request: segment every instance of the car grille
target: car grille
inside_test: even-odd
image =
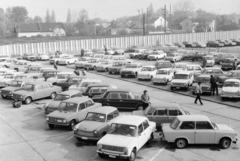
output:
[[[1,92],[2,95],[10,95],[11,91],[7,91],[3,90]]]
[[[133,72],[129,71],[125,71],[121,72],[121,74],[133,74]]]
[[[49,117],[49,122],[52,123],[57,123],[58,122],[59,123],[63,123],[63,119],[61,119]],[[59,122],[59,121],[60,121],[61,122]]]
[[[112,69],[110,69],[110,71],[117,72],[120,70],[114,68]]]
[[[184,84],[182,83],[173,83],[174,86],[184,86]]]
[[[50,60],[50,63],[54,63],[54,60]]]
[[[232,96],[236,95],[236,93],[228,92],[224,92],[224,95]]]
[[[119,152],[123,152],[124,148],[123,147],[119,147],[106,145],[102,145],[102,149],[104,150],[115,151]]]
[[[85,67],[92,67],[92,65],[86,64]]]
[[[148,56],[149,59],[155,59],[155,57],[153,56]]]
[[[17,100],[21,100],[21,95],[13,94],[13,99]]]
[[[90,136],[90,137],[94,136],[93,132],[90,132],[78,130],[77,133],[78,134],[84,136]]]
[[[151,76],[145,75],[138,75],[138,77],[143,78],[149,78]]]
[[[209,91],[209,87],[202,87],[202,90],[205,91]]]
[[[104,67],[102,66],[98,66],[97,69],[100,70],[104,70]]]

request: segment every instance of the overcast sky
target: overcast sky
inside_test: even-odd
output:
[[[51,15],[51,10],[54,10],[56,15],[56,20],[64,22],[66,21],[67,11],[70,7],[71,11],[76,13],[76,12],[83,8],[88,11],[90,18],[94,18],[94,16],[110,20],[114,19],[118,17],[134,15],[138,15],[138,9],[142,9],[147,10],[146,9],[150,4],[152,2],[154,10],[156,10],[161,7],[165,4],[169,6],[170,4],[175,5],[173,4],[180,0],[0,0],[1,7],[5,9],[8,7],[17,6],[24,6],[27,8],[30,17],[34,17],[36,15],[43,17],[45,17],[47,8],[49,9]],[[240,0],[193,0],[196,9],[200,8],[217,13],[224,14],[232,13],[234,12],[240,14]]]

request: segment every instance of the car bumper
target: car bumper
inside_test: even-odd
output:
[[[138,75],[138,79],[144,79],[148,80],[151,79],[151,76],[143,75]]]
[[[44,123],[48,124],[62,126],[69,126],[69,123],[65,123],[51,122],[47,121]]]
[[[234,94],[221,94],[221,97],[224,98],[240,98],[240,95],[238,94],[232,93]]]
[[[91,140],[96,141],[100,139],[99,137],[89,136],[87,136],[81,135],[74,131],[74,136],[75,138],[79,138],[83,140]]]
[[[8,95],[10,94],[1,94],[4,96],[8,98],[13,98],[13,94]]]
[[[135,76],[137,74],[133,73],[119,73],[123,76]]]
[[[97,153],[99,153],[107,155],[111,158],[127,158],[130,156],[128,155],[123,154],[123,152],[118,152],[106,150],[97,150]]]
[[[166,83],[167,81],[168,80],[160,79],[153,79],[153,83]]]

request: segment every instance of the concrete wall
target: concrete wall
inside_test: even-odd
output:
[[[156,45],[157,42],[162,43],[166,43],[188,41],[197,41],[204,42],[209,40],[224,39],[236,38],[240,38],[240,30],[235,31],[228,31],[216,32],[194,33],[175,34],[163,35],[159,35],[137,36],[122,37],[112,38],[90,39],[84,40],[72,40],[66,41],[48,42],[36,43],[20,44],[16,44],[0,46],[0,55],[22,54],[27,53],[41,53],[54,52],[58,50],[63,52],[74,51],[80,51],[83,47],[84,49],[103,48],[103,45],[105,45],[109,48],[111,47],[124,48],[135,45],[138,46],[147,46]]]

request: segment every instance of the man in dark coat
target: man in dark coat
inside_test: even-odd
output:
[[[55,61],[54,62],[54,67],[57,71],[58,69],[58,68]]]
[[[205,68],[206,66],[206,64],[207,62],[205,58],[203,60],[202,67]]]
[[[105,53],[107,56],[108,52],[107,54],[107,49],[105,45],[104,46]]]
[[[85,56],[84,55],[84,50],[82,48],[81,53],[81,57]]]
[[[210,79],[211,89],[211,94],[214,95],[215,95],[215,91],[216,89],[216,93],[218,96],[218,91],[217,87],[218,89],[216,81],[213,75],[212,74]]]

